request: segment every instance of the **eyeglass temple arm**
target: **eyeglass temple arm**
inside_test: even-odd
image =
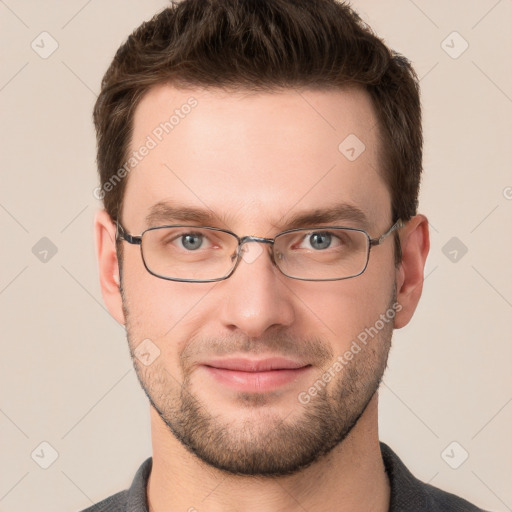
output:
[[[403,227],[405,223],[401,220],[403,219],[398,219],[388,230],[379,237],[378,238],[370,239],[370,242],[371,246],[375,246],[381,244],[385,238],[389,236],[392,232]]]
[[[124,240],[131,244],[137,245],[141,245],[142,241],[142,237],[138,236],[133,236],[127,233],[117,219],[116,224],[116,240],[120,240],[118,239]]]

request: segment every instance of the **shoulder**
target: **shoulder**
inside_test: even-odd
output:
[[[387,444],[380,442],[382,456],[391,487],[390,506],[390,512],[408,512],[412,510],[419,512],[486,512],[480,508],[460,497],[425,483],[416,478],[408,469],[395,452]]]
[[[461,512],[485,512],[485,511],[464,499],[451,493],[442,490],[433,486],[419,482],[421,486],[422,486],[427,497],[428,510],[438,511]]]
[[[148,457],[142,464],[137,471],[129,489],[121,491],[80,512],[118,512],[126,510],[134,512],[148,512],[147,504],[146,489],[152,466],[152,457]]]
[[[128,491],[124,490],[113,495],[103,500],[88,508],[81,511],[82,512],[113,512],[125,509],[127,503]]]

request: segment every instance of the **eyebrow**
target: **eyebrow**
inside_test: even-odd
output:
[[[357,227],[368,228],[370,223],[368,218],[362,210],[354,205],[344,203],[340,203],[329,207],[322,208],[318,208],[297,213],[285,222],[286,229],[292,229],[330,223],[353,223]]]
[[[274,228],[285,230],[331,223],[349,223],[367,230],[370,223],[365,213],[359,208],[354,205],[346,203],[340,203],[324,208],[317,208],[299,212],[290,217],[285,217],[277,223],[272,223]],[[147,227],[177,223],[186,223],[190,222],[215,227],[211,224],[218,224],[220,219],[223,224],[228,224],[211,210],[185,206],[171,201],[161,201],[151,207],[145,219]]]
[[[184,206],[170,201],[160,201],[151,207],[150,210],[145,219],[146,225],[149,227],[156,226],[162,224],[180,222],[193,222],[206,225],[210,223],[214,222],[215,216],[210,210]]]

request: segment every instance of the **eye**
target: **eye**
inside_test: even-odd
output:
[[[320,232],[315,232],[309,233],[305,235],[302,243],[299,248],[304,248],[308,249],[311,248],[315,250],[324,250],[332,247],[333,246],[338,247],[341,243],[340,238],[331,232],[325,231]],[[305,246],[302,244],[308,244]]]
[[[323,233],[314,233],[310,235],[308,241],[314,249],[324,249],[328,248],[331,244],[332,240],[332,234],[325,232]]]
[[[196,233],[190,232],[192,233],[188,233],[182,234],[179,238],[181,244],[185,249],[193,251],[199,249],[203,244],[205,237],[202,233]]]
[[[181,228],[164,228],[148,232],[153,236],[156,243],[164,250],[176,250],[186,252],[191,252],[208,249],[212,248],[212,242],[210,238],[210,235],[202,230],[196,230],[192,231]]]

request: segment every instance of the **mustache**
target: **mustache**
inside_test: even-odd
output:
[[[289,333],[279,333],[256,338],[238,335],[214,337],[201,337],[189,340],[179,357],[182,365],[186,367],[195,361],[236,354],[241,355],[253,356],[263,354],[275,356],[290,357],[312,364],[321,366],[333,358],[334,354],[329,344],[317,336],[305,337],[304,335],[296,336]]]

